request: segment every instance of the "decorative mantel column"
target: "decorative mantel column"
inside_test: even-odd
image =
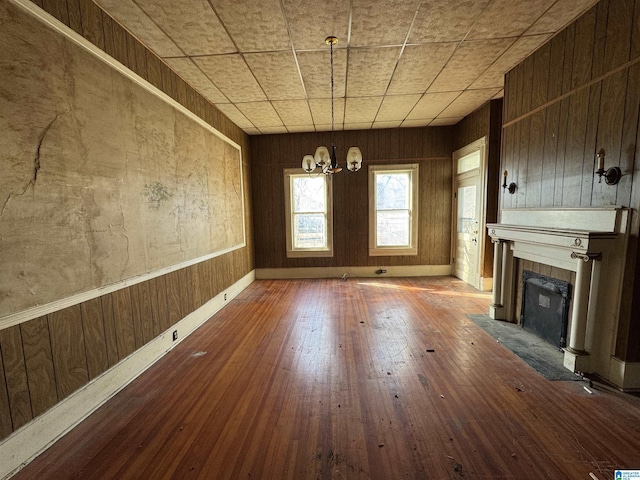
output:
[[[590,288],[592,280],[593,268],[593,260],[601,260],[601,254],[590,254],[571,252],[571,258],[577,260],[576,277],[573,299],[573,304],[571,320],[571,326],[569,338],[569,346],[565,349],[564,366],[569,369],[575,372],[588,370],[589,353],[585,351],[585,341],[589,316],[589,304]]]
[[[504,319],[504,307],[502,303],[502,292],[503,274],[502,270],[503,258],[502,245],[504,242],[497,238],[493,238],[492,241],[494,244],[493,279],[492,302],[490,306],[489,315],[492,319]]]

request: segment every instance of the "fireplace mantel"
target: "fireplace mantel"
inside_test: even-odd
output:
[[[594,208],[562,208],[502,209],[500,223],[487,224],[488,233],[494,245],[494,278],[493,301],[489,311],[491,318],[515,321],[519,307],[515,305],[515,287],[522,280],[515,277],[515,257],[576,272],[576,278],[572,303],[568,346],[565,350],[565,366],[575,372],[592,372],[615,382],[619,375],[611,371],[618,320],[626,250],[628,238],[629,209],[617,206]]]

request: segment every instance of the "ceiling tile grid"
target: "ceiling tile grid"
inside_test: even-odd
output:
[[[598,0],[325,0],[173,0],[94,0],[97,4],[166,62],[173,70],[249,135],[331,130],[331,101],[330,48],[324,41],[328,35],[338,36],[339,41],[334,47],[334,129],[398,128],[454,124],[488,101],[503,96],[504,74],[567,25],[595,4]]]

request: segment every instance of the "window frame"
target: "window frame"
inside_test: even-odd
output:
[[[411,164],[375,165],[369,165],[369,256],[414,256],[418,254],[419,206],[418,188],[419,180],[419,164],[415,163]],[[408,246],[383,246],[377,245],[377,215],[376,174],[380,172],[383,173],[409,173],[410,177],[409,221],[410,225],[409,240],[410,242]]]
[[[325,185],[325,204],[326,238],[327,236],[326,246],[321,248],[295,248],[293,244],[294,233],[293,232],[294,223],[293,219],[295,212],[293,211],[294,203],[292,198],[293,192],[293,179],[311,176],[299,168],[293,169],[284,169],[285,220],[286,238],[286,252],[287,258],[326,257],[333,257],[333,198],[332,179],[330,175],[318,174],[320,175],[312,175],[312,178],[320,177],[324,179]]]

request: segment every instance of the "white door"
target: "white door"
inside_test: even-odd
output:
[[[456,206],[454,261],[454,275],[477,288],[480,288],[479,261],[480,201],[480,177],[476,170],[475,175],[467,176],[456,180],[456,192],[455,196]]]
[[[486,160],[485,137],[454,152],[453,213],[452,225],[453,239],[452,250],[453,262],[452,269],[455,276],[481,290],[485,290],[487,286],[482,276],[483,248],[486,217],[485,209]]]

